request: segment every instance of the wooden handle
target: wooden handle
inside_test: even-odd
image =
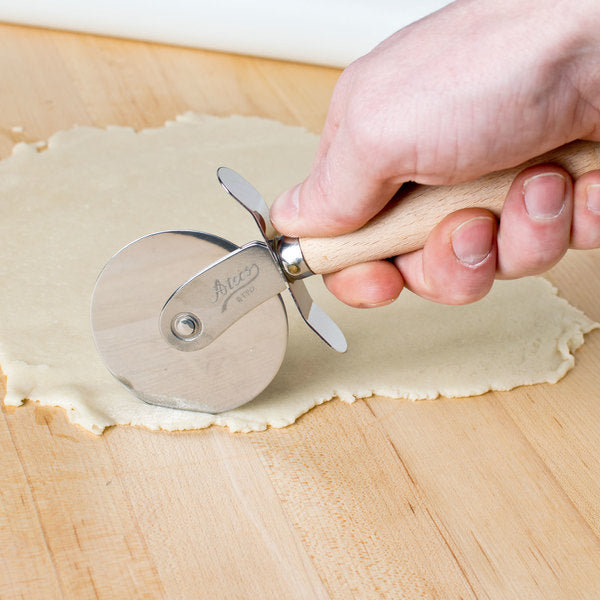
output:
[[[304,238],[300,240],[300,246],[306,263],[313,272],[321,274],[333,272],[354,264],[400,255],[423,247],[429,233],[446,215],[459,209],[471,207],[485,208],[499,216],[507,193],[514,178],[523,169],[534,164],[549,163],[559,165],[576,177],[588,171],[600,168],[600,144],[593,142],[575,141],[513,168],[489,174],[464,184],[448,186],[431,186],[408,184],[407,192],[392,202],[380,213],[360,229],[354,232],[331,238]]]

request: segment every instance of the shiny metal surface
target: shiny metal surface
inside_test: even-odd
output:
[[[173,292],[205,266],[213,263],[236,249],[234,245],[216,236],[190,231],[171,232],[148,235],[126,246],[109,261],[98,278],[92,297],[91,318],[94,337],[99,352],[109,370],[125,387],[146,402],[166,407],[216,413],[240,406],[257,396],[269,383],[277,372],[283,359],[287,343],[287,319],[281,298],[277,294],[242,316],[206,347],[193,351],[181,351],[166,341],[159,328],[159,320],[163,307]],[[192,312],[184,308],[172,315],[170,324],[184,336],[195,336]],[[198,323],[201,334],[204,323]]]
[[[308,326],[325,342],[332,348],[338,352],[342,353],[346,351],[348,347],[344,334],[334,321],[313,301],[303,281],[298,280],[289,283],[289,289],[293,299],[302,317]]]
[[[272,252],[273,260],[288,281],[289,290],[302,317],[307,324],[318,336],[335,350],[344,353],[347,349],[347,343],[342,332],[332,319],[312,301],[309,293],[301,279],[313,274],[304,261],[298,241],[292,238],[276,238],[277,233],[270,221],[268,206],[259,192],[246,180],[233,170],[222,166],[217,172],[218,179],[229,194],[233,197],[252,214],[267,244]],[[294,264],[298,269],[298,273],[294,274],[287,273],[291,265],[294,270]],[[281,257],[280,244],[282,239],[286,258]]]
[[[298,238],[293,238],[286,236],[281,236],[274,239],[274,246],[275,252],[279,258],[281,266],[288,279],[295,280],[305,278],[314,274],[305,262],[299,242]]]
[[[145,236],[123,248],[107,264],[99,276],[92,296],[91,317],[94,339],[101,357],[112,374],[129,390],[146,402],[165,407],[216,413],[240,406],[256,397],[270,382],[278,371],[285,354],[288,330],[285,309],[279,293],[288,287],[303,319],[326,343],[341,353],[348,348],[341,330],[312,300],[303,282],[293,277],[312,274],[303,260],[297,240],[276,237],[277,233],[270,222],[268,206],[257,190],[236,172],[222,166],[217,173],[223,188],[251,213],[265,240],[252,242],[240,248],[217,236],[193,231],[166,231]],[[287,274],[276,248],[278,243],[289,270]]]
[[[277,233],[270,220],[269,209],[264,199],[255,187],[235,171],[227,167],[220,167],[217,171],[218,180],[227,192],[251,213],[267,243],[274,238]]]
[[[270,251],[265,243],[256,241],[235,250],[205,268],[178,288],[167,301],[160,315],[160,329],[165,340],[178,349],[186,352],[195,351],[209,345],[238,320],[264,302],[288,288],[286,281],[272,259]]]

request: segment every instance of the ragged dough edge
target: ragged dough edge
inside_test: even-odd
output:
[[[454,389],[441,387],[433,391],[409,392],[403,387],[379,386],[368,387],[352,392],[346,390],[334,389],[328,394],[307,402],[292,418],[279,422],[269,422],[264,426],[281,427],[291,424],[301,416],[314,407],[336,398],[350,404],[357,400],[378,396],[414,401],[427,400],[434,400],[440,397],[450,398],[479,396],[489,391],[508,391],[522,386],[543,383],[555,384],[575,365],[575,358],[573,352],[584,344],[584,335],[595,329],[600,329],[600,324],[589,319],[583,312],[569,304],[566,300],[558,296],[558,290],[548,281],[540,277],[533,278],[547,288],[548,292],[555,296],[555,301],[564,307],[570,318],[565,320],[563,330],[556,342],[556,348],[562,360],[554,371],[545,371],[544,375],[527,379],[519,378],[507,385],[493,379],[475,388],[471,388],[468,393],[457,394]],[[235,431],[255,431],[253,424]],[[215,424],[230,425],[225,417],[221,423],[218,419]]]
[[[148,405],[139,401],[140,411],[127,421],[117,421],[100,411],[90,408],[85,399],[86,391],[70,385],[48,386],[43,382],[31,385],[30,381],[40,378],[39,374],[49,371],[52,367],[48,365],[30,365],[23,361],[7,361],[0,352],[0,365],[7,365],[4,370],[8,381],[5,404],[15,406],[21,405],[26,397],[43,406],[59,406],[64,409],[70,421],[97,435],[101,434],[106,428],[116,425],[137,426],[152,430],[176,431],[205,428],[214,425],[227,427],[231,432],[245,433],[289,426],[313,408],[337,397],[348,405],[359,399],[380,396],[414,401],[423,400],[433,400],[441,396],[450,398],[482,395],[490,390],[505,391],[521,386],[542,383],[557,383],[575,364],[573,352],[584,344],[584,335],[600,327],[599,323],[593,322],[583,313],[558,296],[556,300],[563,304],[575,318],[578,329],[564,330],[556,343],[556,348],[562,359],[557,369],[545,373],[544,377],[522,380],[505,386],[497,382],[489,382],[458,396],[453,390],[440,387],[434,391],[409,392],[403,387],[375,386],[351,392],[341,389],[334,389],[317,397],[306,397],[302,403],[297,403],[293,412],[288,412],[285,416],[265,417],[258,419],[251,415],[255,401],[229,412],[215,415],[173,410]],[[550,288],[556,297],[557,289],[539,277]]]
[[[34,365],[21,360],[13,360],[0,348],[0,372],[6,380],[4,397],[0,399],[6,406],[19,406],[29,399],[42,406],[60,406],[66,409],[69,420],[96,434],[102,433],[107,426],[118,425],[142,426],[149,429],[173,431],[194,428],[203,428],[215,424],[227,425],[231,431],[244,431],[265,430],[268,426],[283,427],[294,422],[298,416],[289,419],[277,418],[267,422],[250,418],[238,418],[166,409],[149,405],[134,399],[140,406],[140,413],[126,421],[117,421],[105,416],[100,417],[101,412],[82,408],[81,398],[85,396],[74,386],[61,386],[53,387],[37,383],[28,383],[36,380],[36,373],[55,368],[47,364]],[[21,161],[34,157],[44,151],[67,148],[73,143],[77,146],[82,137],[88,137],[93,141],[97,134],[114,132],[128,137],[160,135],[163,130],[184,123],[219,129],[228,124],[236,133],[240,124],[266,124],[270,129],[283,127],[281,123],[268,119],[235,115],[220,117],[194,113],[189,111],[165,122],[162,126],[136,130],[130,126],[109,125],[104,128],[74,125],[71,129],[56,132],[46,140],[31,142],[18,142],[13,148],[11,156],[1,162],[6,163],[12,160]],[[297,135],[310,135],[304,127],[285,126],[286,130]],[[163,423],[157,425],[153,420],[155,413]],[[127,392],[123,392],[128,399],[134,398]],[[190,426],[190,414],[195,422]],[[301,409],[300,414],[310,409]],[[151,411],[150,419],[147,411]],[[315,402],[321,403],[326,399]]]
[[[29,364],[21,360],[13,360],[0,346],[0,364],[4,366],[8,387],[5,405],[20,405],[26,396],[43,405],[64,407],[71,421],[96,434],[113,425],[141,426],[149,429],[172,431],[203,428],[214,424],[228,427],[231,432],[245,432],[265,430],[269,427],[279,428],[292,424],[303,414],[315,407],[336,397],[347,403],[376,395],[415,400],[434,399],[440,396],[457,397],[456,391],[439,386],[434,390],[411,391],[401,386],[379,385],[354,387],[350,390],[338,386],[305,396],[282,414],[269,414],[269,406],[261,409],[261,397],[243,407],[218,415],[173,410],[144,404],[120,388],[114,393],[135,407],[126,419],[119,420],[105,411],[92,408],[87,401],[88,393],[86,386],[66,383],[54,385],[44,380],[43,373],[55,368],[45,364]],[[301,128],[284,126],[258,117],[241,117],[235,116],[223,118],[187,113],[167,122],[165,127],[144,129],[137,133],[132,127],[110,126],[103,130],[92,127],[77,127],[68,131],[58,132],[49,138],[46,152],[67,148],[71,144],[78,145],[82,139],[87,137],[93,142],[100,132],[112,133],[127,138],[160,136],[164,130],[184,124],[219,129],[229,126],[234,127],[250,124],[272,128],[284,128],[287,136],[311,135]],[[556,369],[530,381],[522,380],[505,385],[491,380],[459,396],[470,396],[482,394],[490,390],[508,390],[518,386],[547,381],[554,383],[564,376],[574,364],[573,351],[583,344],[583,334],[600,327],[562,299],[557,299],[568,306],[578,325],[578,330],[571,331],[565,330],[557,340],[557,350],[562,360]],[[15,145],[13,156],[26,160],[39,153],[39,144],[20,144]],[[545,282],[556,296],[557,289]]]

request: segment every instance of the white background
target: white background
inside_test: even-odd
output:
[[[102,0],[98,2],[83,0],[0,0],[0,21],[152,41],[342,67],[365,53],[396,30],[448,4],[449,0],[179,0]]]

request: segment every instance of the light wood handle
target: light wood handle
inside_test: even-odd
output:
[[[576,177],[588,171],[600,168],[600,144],[593,142],[575,141],[513,168],[492,173],[465,184],[442,186],[409,185],[406,193],[391,203],[375,217],[360,229],[354,232],[331,238],[304,238],[299,241],[306,264],[315,273],[321,274],[333,272],[354,264],[400,255],[423,247],[429,233],[445,216],[461,208],[478,207],[487,209],[499,216],[507,193],[514,178],[524,168],[535,164],[548,163],[559,165]]]

